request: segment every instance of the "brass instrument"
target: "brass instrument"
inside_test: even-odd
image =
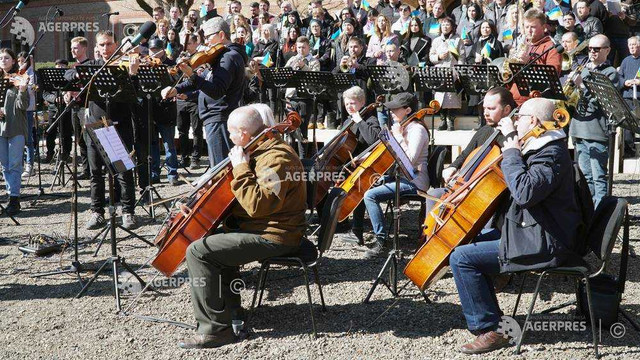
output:
[[[354,64],[358,63],[357,62],[357,58],[355,56],[351,55],[347,61],[347,64],[345,65],[341,65],[340,68],[342,72],[347,72],[351,69],[353,68]]]
[[[511,79],[512,73],[509,67],[509,63],[526,63],[528,60],[531,47],[531,43],[529,39],[525,39],[527,40],[518,43],[516,47],[511,49],[507,57],[503,57],[497,58],[491,61],[490,65],[497,66],[500,72],[503,81],[506,82]]]
[[[585,65],[583,64],[578,66],[569,74],[565,83],[563,86],[563,93],[567,99],[565,102],[565,105],[575,108],[577,105],[580,98],[580,94],[579,91],[575,85],[575,82],[577,78],[581,73]]]
[[[568,52],[566,52],[562,53],[562,71],[569,71],[572,69],[575,56],[575,55],[579,53],[587,47],[589,42],[588,40],[584,40],[574,49]]]

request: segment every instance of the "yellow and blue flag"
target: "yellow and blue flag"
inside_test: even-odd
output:
[[[492,49],[491,45],[489,41],[488,40],[483,47],[481,51],[481,55],[485,58],[490,60]]]
[[[339,29],[331,35],[330,39],[333,40],[337,39],[341,34],[341,29]]]
[[[560,19],[563,15],[562,11],[559,6],[556,6],[548,12],[547,11],[547,16],[550,20],[554,21]]]
[[[470,37],[466,27],[463,27],[461,34],[461,39],[464,40],[469,39]]]
[[[449,51],[455,59],[458,59],[460,56],[456,45],[455,40],[448,40],[448,49]]]
[[[639,67],[636,74],[636,78],[640,78],[640,69]]]
[[[269,52],[267,52],[265,56],[264,56],[261,64],[267,67],[271,67],[273,65],[273,61],[271,60],[271,56]]]
[[[371,7],[368,1],[366,0],[362,0],[361,2],[361,6],[365,11],[369,11],[371,8]]]
[[[420,10],[418,9],[415,10],[411,12],[411,16],[418,16],[420,14]]]
[[[503,40],[513,40],[513,30],[511,29],[507,29],[502,32],[502,36]]]
[[[440,24],[436,22],[437,23],[431,23],[429,29],[429,34],[438,35],[440,32]]]

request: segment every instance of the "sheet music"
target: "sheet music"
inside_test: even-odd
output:
[[[100,143],[105,150],[112,164],[119,160],[123,163],[127,171],[135,167],[135,166],[117,132],[114,126],[109,126],[104,128],[96,129],[95,133]]]
[[[389,129],[385,127],[380,133],[379,136],[381,140],[387,147],[391,152],[399,163],[401,169],[404,174],[409,180],[413,180],[417,175],[415,169],[412,164],[402,147],[391,133]]]

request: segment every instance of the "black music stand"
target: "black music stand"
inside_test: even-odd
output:
[[[419,68],[414,72],[414,81],[416,85],[416,90],[424,93],[425,91],[440,92],[447,92],[458,93],[459,89],[456,83],[456,79],[454,75],[454,69],[449,67],[440,67],[433,66],[429,67]],[[432,114],[431,123],[430,150],[432,150],[435,146],[435,113]]]
[[[56,100],[62,99],[61,91],[76,91],[80,90],[78,86],[71,83],[64,78],[67,68],[43,68],[37,70],[40,85],[44,91],[56,93]],[[61,187],[65,187],[68,181],[65,178],[65,167],[72,176],[73,181],[77,182],[76,186],[81,187],[76,178],[73,171],[69,168],[69,164],[62,158],[64,121],[58,121],[58,137],[59,147],[56,153],[56,161],[54,177],[49,190],[52,191],[57,181]],[[56,101],[56,114],[61,113],[60,101]],[[44,190],[40,189],[38,197],[44,194]],[[56,194],[50,194],[53,196],[61,196]],[[39,169],[40,171],[40,162],[38,162]]]
[[[313,154],[318,152],[316,133],[318,110],[318,99],[331,99],[331,95],[330,91],[335,83],[333,74],[329,72],[311,71],[295,71],[294,75],[291,79],[291,85],[297,89],[297,97],[304,98],[312,98],[312,114],[314,118],[314,125],[312,134],[313,150]]]
[[[7,79],[2,78],[1,80],[0,78],[0,94],[3,94],[3,96],[0,96],[0,107],[4,107],[5,100],[6,96],[5,95],[9,88],[13,86],[10,81],[11,80]],[[2,204],[0,204],[0,215],[5,215],[16,225],[20,225],[20,224],[13,216],[6,214],[6,210]]]
[[[381,141],[395,160],[395,192],[393,216],[394,222],[393,248],[389,252],[385,262],[363,302],[368,303],[376,288],[381,282],[389,290],[394,297],[399,297],[401,290],[407,286],[405,284],[399,292],[398,287],[398,260],[402,258],[402,252],[398,248],[398,244],[400,220],[400,174],[410,181],[414,179],[417,174],[406,154],[392,134],[388,127],[384,126],[379,135]],[[389,282],[384,279],[385,273],[389,271]],[[427,302],[429,301],[422,290],[421,292]]]
[[[134,207],[142,206],[145,196],[148,196],[149,204],[149,211],[144,206],[142,207],[151,217],[152,221],[156,221],[154,199],[163,200],[152,183],[151,169],[152,163],[151,148],[152,150],[152,139],[154,135],[153,106],[153,102],[154,98],[158,98],[159,90],[171,84],[166,65],[153,66],[143,65],[139,67],[137,74],[139,89],[145,95],[147,102],[147,175],[148,183]],[[169,209],[164,202],[163,205],[168,213]]]
[[[410,78],[408,72],[403,68],[398,69],[399,65],[376,65],[374,66],[368,66],[366,70],[371,81],[374,85],[375,92],[379,94],[385,94],[385,100],[389,101],[392,93],[394,94],[406,91],[410,83]],[[404,75],[407,79],[401,79]]]
[[[618,89],[606,75],[594,71],[590,71],[590,77],[583,79],[583,83],[595,98],[601,109],[608,119],[607,123],[609,139],[609,151],[607,181],[607,195],[612,195],[614,155],[616,127],[621,127],[629,130],[636,134],[640,133],[640,126],[639,119],[635,117],[633,112],[629,107],[622,97]]]
[[[456,64],[454,67],[458,75],[463,88],[467,94],[478,95],[483,95],[491,88],[501,85],[500,75],[498,67],[494,65],[465,65]]]
[[[118,286],[118,272],[119,266],[122,266],[130,272],[140,283],[143,288],[146,284],[126,262],[124,258],[117,254],[116,237],[115,206],[114,176],[119,173],[132,170],[134,166],[133,162],[130,157],[126,155],[131,162],[129,167],[122,159],[115,160],[105,149],[105,147],[111,147],[115,149],[121,148],[126,153],[126,149],[115,128],[108,120],[106,125],[100,122],[84,125],[88,133],[95,145],[98,149],[108,172],[109,194],[110,198],[109,203],[110,218],[108,228],[110,231],[111,251],[111,255],[100,267],[92,278],[86,283],[82,289],[75,297],[80,298],[103,271],[109,263],[112,265],[113,286],[116,303],[117,312],[121,312],[120,294],[120,290]],[[100,137],[95,131],[99,129],[103,131],[113,132],[114,136],[108,139],[109,144],[103,144]],[[119,145],[113,143],[119,141]]]
[[[102,71],[96,73],[102,66],[88,66],[80,65],[76,67],[81,82],[85,84],[92,81],[88,94],[89,100],[99,102],[105,102],[107,115],[111,113],[111,101],[117,98],[120,103],[135,102],[137,98],[135,89],[130,79],[128,72],[124,68],[117,66],[105,66]],[[94,254],[96,256],[106,238],[111,225],[107,225],[90,240],[93,241],[103,234],[103,236]],[[132,231],[119,225],[115,226],[132,236],[152,246],[153,244]],[[110,207],[111,216],[115,217],[115,207]]]
[[[512,73],[517,74],[513,79],[521,96],[529,96],[532,91],[539,91],[542,97],[560,100],[567,100],[562,90],[562,86],[559,80],[556,68],[550,65],[533,64],[527,67],[527,64],[510,63],[509,66]]]
[[[276,93],[276,107],[274,110],[274,115],[279,117],[277,122],[280,123],[283,119],[283,112],[280,108],[280,91],[288,87],[294,87],[289,85],[291,79],[294,75],[295,71],[291,68],[268,68],[264,67],[259,69],[263,82],[263,86],[268,89],[275,89]]]

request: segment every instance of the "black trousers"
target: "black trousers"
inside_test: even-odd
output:
[[[199,159],[201,155],[200,152],[202,147],[203,135],[203,125],[198,113],[198,107],[197,103],[186,101],[178,101],[177,125],[180,145],[180,154],[182,159],[188,159],[192,157],[195,159]],[[193,142],[192,144],[189,138],[189,129],[193,129]]]
[[[103,167],[104,163],[96,145],[86,133],[85,140],[87,144],[87,154],[90,172],[91,209],[95,212],[104,214],[105,198],[105,179],[103,171]],[[116,175],[114,181],[118,182],[121,189],[121,199],[123,213],[133,214],[135,202],[135,186],[133,176],[133,171],[131,170]],[[130,152],[134,143],[133,134],[133,129],[129,126],[115,126],[128,152]]]
[[[46,134],[46,138],[47,156],[53,156],[55,149],[55,144],[58,134],[61,126],[62,128],[62,142],[61,146],[63,155],[68,156],[71,152],[73,142],[72,137],[74,127],[72,125],[71,114],[69,111],[61,120],[51,131]],[[50,122],[56,118],[56,112],[50,110],[49,115]]]
[[[85,121],[84,116],[84,107],[79,109],[73,109],[71,112],[71,121],[74,133],[75,134],[81,134],[77,137],[78,139],[78,147],[80,154],[81,158],[80,162],[78,172],[81,173],[89,174],[89,165],[87,157],[87,144],[84,137],[83,131]]]

